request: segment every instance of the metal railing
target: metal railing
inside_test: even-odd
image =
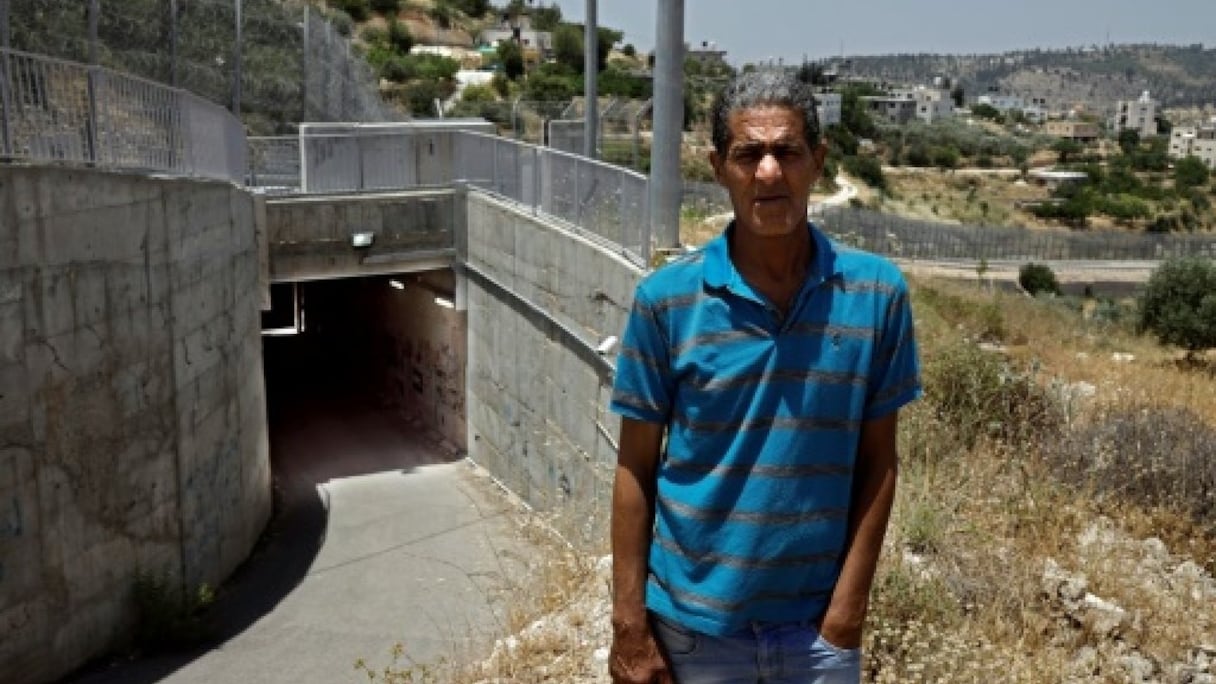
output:
[[[18,161],[79,163],[107,169],[140,170],[243,182],[247,168],[245,132],[241,123],[224,108],[181,90],[106,69],[0,48],[0,157]]]
[[[826,208],[815,219],[827,232],[843,242],[870,251],[899,258],[914,259],[1020,260],[1029,261],[1081,260],[1158,260],[1186,256],[1216,257],[1216,234],[1149,234],[1122,232],[956,225],[922,221],[858,208]]]
[[[515,201],[537,212],[563,221],[586,234],[620,247],[626,257],[643,266],[649,263],[651,246],[648,206],[648,179],[644,175],[577,155],[484,134],[463,132],[454,136],[457,177],[473,186]]]

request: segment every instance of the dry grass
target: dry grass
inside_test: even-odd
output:
[[[914,304],[925,369],[927,397],[904,411],[901,429],[902,479],[876,582],[865,644],[867,682],[1188,682],[1216,675],[1216,541],[1210,514],[1213,490],[1188,489],[1198,480],[1164,467],[1178,450],[1199,453],[1216,429],[1216,395],[1211,374],[1178,365],[1178,355],[1134,334],[1127,324],[1094,315],[1095,308],[1005,295],[965,284],[914,279]],[[510,621],[516,636],[500,641],[493,656],[481,663],[376,681],[477,683],[536,682],[605,683],[609,639],[608,564],[574,552],[552,535],[546,543],[533,590],[523,593]],[[1098,443],[1108,451],[1132,439],[1145,460],[1135,487],[1119,487],[1119,475],[1137,463],[1095,459],[1085,445]],[[972,344],[981,340],[1004,346],[981,353]]]

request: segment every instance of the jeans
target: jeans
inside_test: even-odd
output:
[[[690,630],[652,613],[651,618],[654,633],[668,655],[677,684],[859,684],[861,668],[861,649],[840,649],[823,639],[813,624],[804,623],[780,624],[756,624],[743,632],[727,637],[712,636]]]

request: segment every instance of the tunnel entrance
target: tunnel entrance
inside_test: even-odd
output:
[[[369,462],[360,467],[353,462],[368,456],[358,444],[370,435],[396,430],[411,441],[416,437],[442,445],[433,458],[450,460],[465,449],[465,395],[466,314],[457,310],[456,276],[450,269],[384,276],[272,285],[271,310],[263,313],[263,351],[273,460],[277,470],[294,435],[323,423],[334,426],[325,440],[348,440],[351,448],[328,449],[329,458],[347,462],[340,470],[346,474],[377,465]],[[392,460],[391,454],[381,453],[379,457]],[[340,464],[329,463],[327,471]]]

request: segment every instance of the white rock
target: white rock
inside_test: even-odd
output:
[[[1112,361],[1119,363],[1129,363],[1134,362],[1136,358],[1134,354],[1117,352],[1112,354]]]
[[[593,658],[595,662],[604,663],[608,661],[610,651],[609,647],[600,647],[595,650],[593,654]]]

